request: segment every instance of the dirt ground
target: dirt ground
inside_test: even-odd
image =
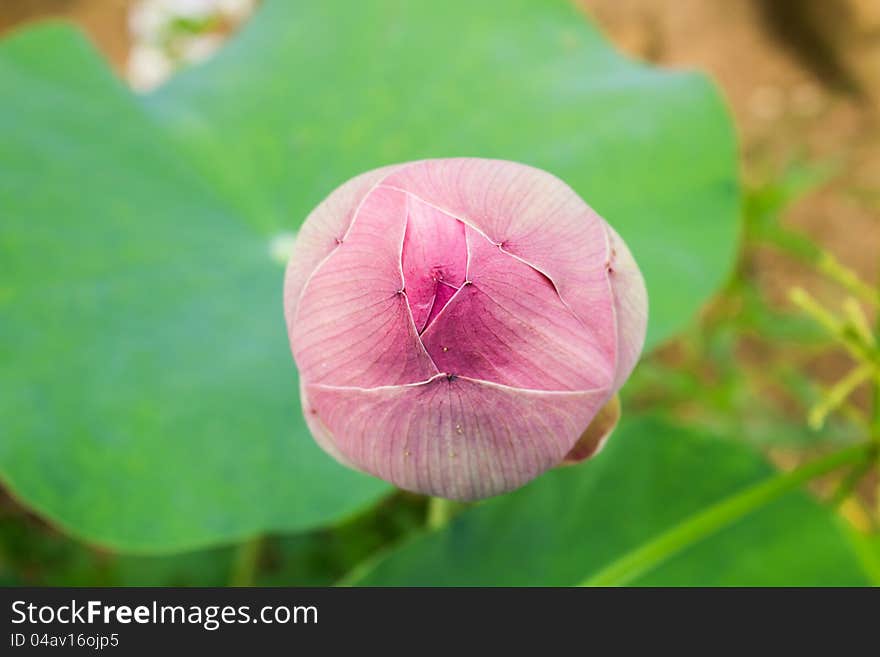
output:
[[[0,6],[0,35],[28,22],[48,18],[60,18],[74,21],[83,27],[94,40],[119,72],[123,72],[130,45],[128,22],[128,13],[134,0],[6,0]]]

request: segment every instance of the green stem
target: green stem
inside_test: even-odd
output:
[[[257,535],[240,543],[237,549],[230,578],[230,586],[239,587],[248,587],[254,585],[262,548],[263,539],[261,535]]]
[[[580,586],[620,586],[628,584],[640,576],[654,569],[671,557],[689,546],[698,542],[809,481],[846,465],[859,462],[873,455],[874,445],[867,443],[839,451],[801,466],[790,472],[777,474],[693,515],[634,550],[622,556],[582,582]]]
[[[434,497],[430,497],[428,501],[426,523],[427,528],[432,531],[439,530],[446,526],[451,518],[453,507],[453,502],[444,498]]]
[[[815,430],[821,429],[828,415],[839,408],[852,392],[875,374],[875,366],[870,363],[865,363],[852,370],[842,379],[825,392],[822,400],[811,409],[808,416],[808,424]]]
[[[844,477],[836,489],[829,502],[833,508],[838,508],[850,497],[863,478],[872,467],[872,463],[870,459],[865,459],[863,462],[855,464],[849,472]]]
[[[821,252],[816,261],[819,270],[824,273],[850,292],[875,307],[880,307],[880,293],[862,280],[853,270],[845,267],[840,263],[828,252]]]
[[[871,438],[876,442],[880,443],[880,375],[878,375],[873,386],[873,403],[871,423]]]
[[[875,495],[875,521],[880,526],[880,373],[876,373],[873,388],[873,399],[871,421],[871,438],[874,442],[877,448],[876,452],[877,480]],[[875,334],[880,333],[880,311],[879,309],[874,319],[874,330]],[[880,279],[874,289],[880,298]]]
[[[842,322],[802,288],[796,287],[789,292],[790,300],[817,323],[825,329],[827,333],[846,349],[855,360],[862,363],[870,363],[876,366],[880,363],[880,356],[872,346],[864,343],[862,338],[857,331],[852,329]]]
[[[877,471],[877,481],[875,495],[875,520],[880,525],[880,375],[877,375],[873,388],[874,395],[872,412],[871,433],[871,438],[876,447],[877,457],[876,461]]]

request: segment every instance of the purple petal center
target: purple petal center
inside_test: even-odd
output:
[[[419,334],[423,333],[466,280],[468,255],[464,224],[448,214],[414,198],[408,196],[407,221],[401,260],[405,287],[414,322]]]

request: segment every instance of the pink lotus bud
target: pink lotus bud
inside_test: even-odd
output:
[[[301,397],[307,421],[318,443],[339,461],[412,491],[461,500],[482,498],[518,488],[551,467],[595,455],[616,420],[616,406],[599,414],[631,372],[643,347],[648,301],[641,273],[620,236],[564,183],[546,172],[512,162],[464,158],[420,161],[364,173],[341,186],[309,215],[297,239],[285,281],[285,312],[292,351],[301,375]]]

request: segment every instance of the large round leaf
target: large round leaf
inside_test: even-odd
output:
[[[666,337],[688,320],[725,274],[734,250],[736,209],[734,145],[727,113],[707,80],[693,73],[657,71],[622,59],[568,3],[543,0],[304,2],[269,1],[242,33],[209,64],[185,72],[153,96],[133,97],[80,37],[68,27],[43,25],[0,43],[0,298],[0,474],[18,496],[78,536],[131,550],[167,550],[208,544],[266,530],[300,530],[336,520],[383,494],[384,485],[339,467],[313,445],[299,416],[295,375],[281,319],[281,267],[270,255],[276,236],[295,229],[310,209],[337,184],[360,171],[395,161],[458,155],[507,158],[549,169],[573,185],[626,239],[643,269],[651,296],[650,345]]]
[[[0,62],[0,87],[13,91],[0,108],[0,222],[0,361],[0,469],[11,490],[74,534],[119,548],[161,550],[199,545],[273,528],[303,529],[350,513],[385,490],[381,483],[339,467],[310,440],[298,404],[297,385],[280,309],[283,267],[269,258],[269,238],[248,227],[183,160],[126,89],[113,79],[82,40],[65,28],[34,31],[5,44]]]
[[[487,502],[458,516],[445,530],[422,536],[392,553],[356,582],[369,585],[570,586],[584,581],[618,559],[718,501],[770,476],[773,470],[751,447],[694,432],[651,417],[625,421],[600,455],[584,465],[553,471],[513,494]],[[860,556],[842,520],[802,491],[794,491],[677,554],[632,582],[638,585],[673,586],[843,586],[871,584],[876,576],[868,559]]]

